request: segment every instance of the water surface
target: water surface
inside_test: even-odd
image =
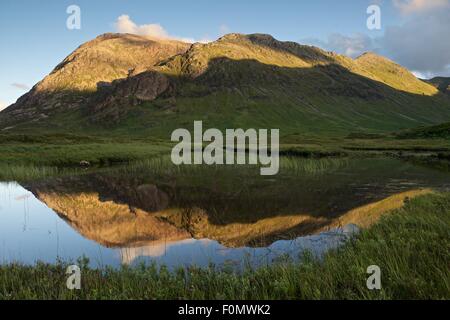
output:
[[[337,229],[336,221],[345,216],[348,211],[405,191],[427,188],[446,190],[450,189],[450,177],[448,173],[392,159],[375,159],[298,160],[286,161],[278,176],[266,178],[245,171],[217,170],[171,171],[151,164],[104,173],[62,177],[24,183],[0,182],[0,260],[5,263],[15,261],[32,264],[37,261],[54,262],[58,259],[74,261],[81,256],[89,257],[92,266],[117,266],[121,264],[154,263],[167,265],[171,268],[190,265],[205,266],[211,263],[218,265],[263,265],[286,258],[297,259],[305,249],[319,255],[343,243],[352,232],[351,228]]]

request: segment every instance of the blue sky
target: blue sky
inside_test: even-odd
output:
[[[449,0],[349,0],[345,1],[323,0],[308,1],[292,0],[239,0],[216,1],[196,0],[191,1],[127,0],[73,0],[69,1],[63,0],[1,0],[0,5],[0,32],[2,43],[0,54],[1,67],[0,80],[0,107],[10,104],[46,75],[71,52],[81,44],[103,33],[119,31],[116,23],[119,16],[127,15],[127,23],[135,24],[137,31],[140,25],[159,24],[165,33],[173,37],[200,40],[213,40],[225,33],[231,32],[248,33],[268,33],[281,40],[289,40],[317,45],[327,49],[354,55],[370,50],[386,55],[422,75],[449,74],[450,60],[445,42],[450,43],[449,8]],[[381,10],[381,30],[369,30],[366,25],[367,16],[366,9],[370,4],[378,4]],[[67,6],[75,4],[81,8],[81,30],[70,30],[66,28]],[[425,46],[423,41],[429,41],[431,31],[433,43]],[[429,59],[434,60],[433,66],[423,62]],[[437,57],[427,56],[432,50]]]

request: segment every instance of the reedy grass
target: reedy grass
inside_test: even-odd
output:
[[[18,181],[22,181],[33,180],[53,176],[57,175],[59,173],[59,169],[57,167],[41,166],[41,167],[22,165],[10,165],[0,164],[0,181],[9,181],[13,180]]]

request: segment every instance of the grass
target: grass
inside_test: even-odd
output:
[[[339,249],[329,252],[321,261],[309,255],[305,256],[302,263],[281,263],[257,269],[248,269],[240,273],[212,267],[206,269],[192,268],[169,272],[167,268],[154,266],[124,267],[120,269],[105,269],[97,270],[89,268],[87,261],[79,261],[82,267],[82,291],[70,291],[66,289],[65,263],[50,265],[41,263],[31,266],[16,264],[0,266],[0,298],[5,299],[450,299],[450,237],[450,193],[434,193],[412,199],[401,208],[381,218],[379,222],[366,230]],[[382,291],[371,291],[366,288],[367,267],[375,264],[381,267]]]
[[[170,154],[170,145],[166,142],[153,139],[151,140],[139,138],[132,139],[120,137],[107,138],[96,136],[86,136],[67,134],[57,134],[0,134],[0,180],[10,180],[23,181],[32,180],[65,174],[77,174],[83,171],[80,167],[80,161],[88,161],[92,167],[105,167],[115,164],[128,163],[154,157],[163,154]]]
[[[403,139],[448,139],[450,136],[450,123],[446,123],[434,126],[425,127],[421,127],[416,129],[412,129],[401,132],[397,134],[398,138]]]
[[[140,170],[139,165],[156,157],[169,155],[173,144],[167,140],[151,139],[138,137],[85,135],[50,133],[40,134],[0,134],[0,180],[10,180],[23,181],[44,178],[69,173],[80,173],[80,161],[88,161],[92,167],[106,167],[114,164],[137,163],[136,170]],[[280,155],[287,158],[309,158],[313,160],[310,164],[314,166],[324,164],[338,158],[377,156],[402,157],[413,157],[425,155],[430,158],[444,160],[449,159],[450,149],[450,141],[446,139],[397,139],[389,135],[363,136],[356,134],[345,137],[331,137],[309,136],[294,133],[281,137]],[[280,165],[292,169],[294,165],[300,173],[311,171],[320,170],[320,168],[308,168],[308,162],[286,161]],[[323,160],[320,163],[314,160]],[[303,168],[298,168],[300,163]]]
[[[122,143],[108,142],[103,143],[85,143],[65,145],[63,144],[10,144],[0,146],[1,152],[0,161],[4,163],[16,164],[19,163],[32,165],[51,166],[75,166],[79,165],[80,161],[87,161],[94,165],[107,165],[120,162],[127,162],[151,157],[160,153],[170,150],[168,146],[149,143],[137,142],[126,142]]]
[[[169,155],[173,143],[169,141],[170,134],[160,139],[143,135],[133,136],[125,132],[105,135],[98,132],[88,135],[37,132],[25,134],[12,133],[8,134],[0,134],[0,162],[7,164],[26,164],[40,166],[71,166],[78,165],[81,160],[88,161],[95,165],[106,165],[119,162],[128,162],[150,158],[156,155],[164,154]],[[358,153],[364,153],[380,151],[443,152],[450,152],[450,141],[446,139],[429,139],[425,138],[405,139],[400,139],[387,135],[368,136],[354,133],[348,136],[327,137],[315,135],[284,132],[280,139],[280,155],[313,158],[336,157],[343,157]],[[190,128],[193,124],[188,122],[177,126]]]
[[[0,180],[5,181],[15,180],[16,181],[26,181],[39,179],[43,178],[56,176],[60,174],[62,170],[57,167],[45,166],[38,166],[40,167],[25,165],[10,165],[0,164]]]

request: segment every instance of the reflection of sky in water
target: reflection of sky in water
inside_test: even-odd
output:
[[[244,261],[256,264],[267,264],[284,253],[289,253],[294,257],[298,257],[300,248],[307,248],[319,254],[329,247],[334,247],[342,238],[342,234],[319,235],[301,238],[291,241],[279,241],[266,248],[227,248],[212,240],[204,239],[198,240],[190,239],[169,243],[161,243],[156,245],[134,248],[110,249],[102,246],[93,241],[84,238],[73,229],[51,209],[34,197],[34,195],[16,183],[0,183],[0,262],[4,263],[15,261],[26,263],[33,263],[37,261],[55,262],[58,257],[66,261],[75,260],[83,255],[89,258],[92,266],[101,266],[108,265],[117,266],[122,263],[135,264],[142,262],[150,263],[154,262],[172,267],[189,265],[206,266],[212,263],[217,264],[228,263],[232,265]]]
[[[219,265],[224,263],[235,265],[245,262],[254,265],[267,264],[287,254],[296,259],[305,248],[319,255],[331,247],[336,247],[343,239],[343,233],[332,232],[304,237],[288,241],[278,241],[266,248],[227,248],[213,240],[205,239],[196,240],[192,239],[171,242],[158,238],[150,245],[150,241],[146,243],[144,238],[142,247],[126,248],[107,248],[82,236],[52,210],[17,183],[0,183],[0,263],[15,261],[32,264],[38,260],[54,263],[58,257],[65,261],[72,261],[84,255],[90,259],[92,266],[118,266],[122,263],[133,264],[154,262],[172,267],[188,265],[206,266],[212,263]],[[422,187],[432,187],[442,189],[450,189],[450,181],[448,173],[418,166],[392,159],[368,159],[364,160],[347,161],[345,166],[322,175],[304,177],[303,173],[296,176],[278,177],[273,182],[286,183],[285,188],[274,189],[266,195],[267,201],[272,201],[270,197],[274,195],[273,201],[285,201],[280,206],[292,204],[292,210],[311,210],[317,207],[327,212],[344,206],[343,212],[364,204],[379,200],[391,194]],[[118,232],[113,228],[107,230],[102,240],[107,240],[108,232]],[[106,227],[109,227],[109,220],[105,218]],[[290,193],[282,193],[289,190],[297,191]],[[244,196],[244,204],[249,201]],[[82,225],[87,229],[91,225]],[[147,227],[154,227],[153,222]],[[232,184],[236,181],[225,181]]]
[[[38,260],[49,262],[53,262],[59,257],[66,260],[75,259],[84,254],[91,258],[92,263],[97,265],[106,264],[116,264],[116,258],[114,258],[114,250],[106,249],[91,241],[83,238],[53,211],[37,199],[32,194],[16,183],[0,183],[0,262],[18,261],[26,263],[33,263]]]

